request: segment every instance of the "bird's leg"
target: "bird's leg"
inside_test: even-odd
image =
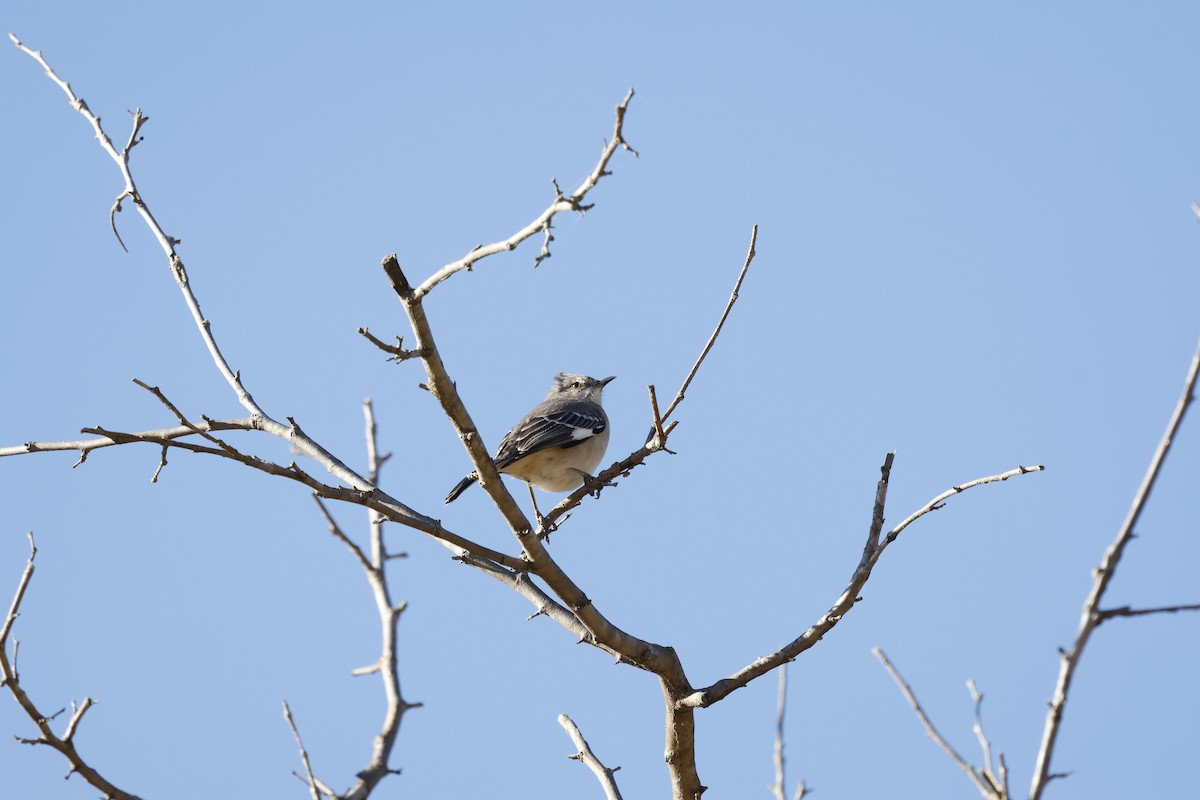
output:
[[[534,508],[536,520],[539,529],[545,529],[545,519],[538,507],[534,493],[532,484],[527,483],[527,488]],[[547,539],[549,531],[547,531]]]

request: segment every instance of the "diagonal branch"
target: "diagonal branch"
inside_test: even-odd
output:
[[[18,48],[37,61],[69,98],[72,108],[82,115],[92,127],[102,147],[118,166],[125,184],[114,208],[119,209],[120,203],[126,197],[132,199],[138,211],[166,254],[172,274],[184,298],[198,331],[219,371],[236,395],[239,402],[250,414],[254,429],[266,432],[288,443],[292,449],[313,459],[354,491],[365,493],[376,491],[374,484],[353,470],[307,434],[292,420],[285,424],[270,417],[253,398],[242,383],[240,372],[234,371],[218,346],[210,322],[202,312],[182,260],[175,248],[180,240],[165,233],[139,192],[129,164],[130,152],[140,140],[138,133],[147,120],[138,109],[133,115],[133,131],[124,149],[118,152],[101,125],[101,121],[74,92],[68,83],[58,76],[39,52],[30,49],[10,34],[10,38]],[[464,546],[437,534],[441,529],[438,522],[422,515],[393,498],[388,504],[391,508],[387,517],[435,536],[459,555]],[[11,455],[19,451],[6,447],[0,455]],[[491,557],[476,549],[476,554]]]
[[[548,244],[551,238],[549,234],[552,220],[560,213],[569,211],[586,212],[591,206],[582,204],[586,196],[608,172],[607,165],[618,149],[622,148],[636,154],[623,138],[623,126],[625,114],[635,91],[631,87],[623,100],[616,108],[616,119],[611,140],[606,144],[594,169],[571,195],[565,197],[555,184],[555,200],[533,221],[506,239],[477,247],[465,256],[442,267],[413,291],[413,300],[420,301],[439,284],[458,272],[470,269],[481,260],[498,253],[511,251],[527,239],[543,231],[546,237],[546,242],[537,260],[538,264],[549,256]]]
[[[283,701],[282,705],[285,719],[291,730],[297,744],[301,761],[305,771],[305,776],[302,780],[309,789],[312,800],[320,800],[321,794],[318,787],[319,783],[312,770],[309,757],[287,701]]]
[[[739,296],[740,289],[755,256],[758,226],[754,224],[747,254],[730,296],[716,326],[665,413],[659,414],[657,394],[654,386],[648,387],[650,396],[653,426],[645,444],[621,461],[615,463],[598,475],[594,484],[581,486],[557,504],[549,514],[542,518],[540,535],[544,537],[589,494],[598,494],[604,486],[611,485],[616,477],[629,474],[631,470],[643,463],[650,454],[667,449],[665,441],[678,423],[678,419],[665,425],[669,416],[681,403],[689,386],[714,344]]]
[[[211,324],[201,311],[198,300],[192,290],[184,264],[175,247],[180,240],[166,234],[153,215],[138,189],[129,164],[130,151],[140,140],[136,135],[148,120],[139,109],[133,112],[133,130],[128,143],[119,153],[102,127],[100,118],[91,112],[86,103],[74,93],[69,84],[58,76],[40,53],[29,48],[10,33],[10,38],[18,48],[33,58],[45,69],[46,73],[68,96],[72,108],[82,115],[92,127],[101,146],[116,164],[122,175],[125,185],[114,207],[114,211],[120,210],[120,201],[126,197],[130,198],[167,257],[173,276],[181,291],[207,349],[224,378],[237,395],[240,404],[252,415],[266,415],[242,384],[239,373],[233,370],[219,348],[211,331]]]
[[[740,289],[750,266],[756,254],[756,244],[758,227],[756,223],[752,228],[751,240],[743,266],[738,276],[731,294],[717,325],[685,379],[673,400],[661,417],[661,421],[666,421],[684,398],[687,389],[713,346],[738,298]]]
[[[1094,572],[1093,585],[1084,603],[1076,639],[1071,649],[1062,651],[1059,672],[1053,696],[1050,701],[1029,795],[1030,800],[1039,800],[1049,782],[1060,775],[1051,771],[1051,763],[1064,712],[1075,671],[1092,633],[1103,620],[1118,614],[1105,614],[1100,608],[1104,594],[1116,571],[1125,547],[1134,535],[1134,530],[1189,406],[1193,402],[1200,368],[1200,346],[1198,346],[1190,365],[1184,384],[1184,388],[1132,503],[1129,513],[1103,556],[1100,566]]]
[[[986,800],[999,800],[998,794],[973,765],[966,761],[938,731],[926,714],[909,685],[901,676],[882,650],[876,646],[872,651],[898,685],[905,698],[918,717],[928,736],[933,739],[968,776]]]

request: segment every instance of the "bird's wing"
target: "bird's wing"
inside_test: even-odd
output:
[[[534,452],[556,447],[565,448],[575,446],[603,432],[607,426],[607,421],[603,413],[596,404],[584,402],[569,402],[551,410],[536,408],[503,438],[494,463],[501,469]]]

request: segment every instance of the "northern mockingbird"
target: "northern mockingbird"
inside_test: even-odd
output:
[[[535,407],[505,435],[493,460],[499,472],[516,477],[545,491],[558,492],[574,489],[589,479],[603,457],[609,438],[608,418],[600,404],[602,390],[615,376],[599,380],[583,375],[560,373],[554,378],[554,382],[544,401]],[[473,471],[456,485],[444,500],[446,504],[455,501],[479,476]]]

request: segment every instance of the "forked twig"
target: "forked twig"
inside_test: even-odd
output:
[[[880,661],[891,676],[918,717],[928,736],[935,741],[968,776],[986,800],[998,800],[998,795],[975,767],[965,760],[940,733],[926,714],[909,685],[880,648],[876,647],[871,651]]]

